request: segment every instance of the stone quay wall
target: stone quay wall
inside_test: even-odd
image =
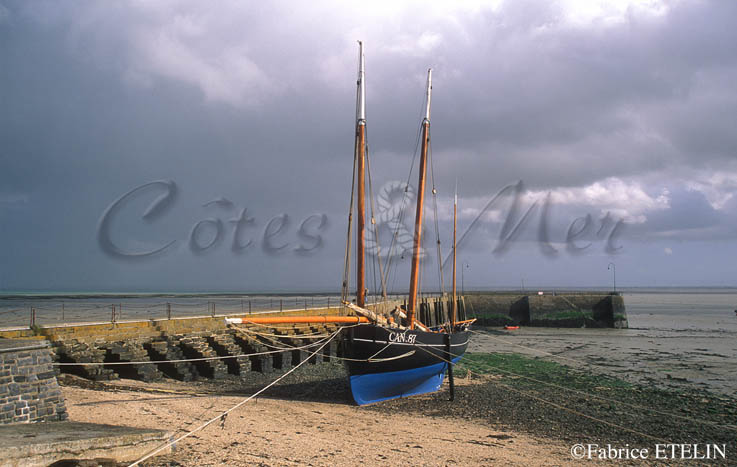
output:
[[[549,327],[579,327],[628,328],[625,304],[622,295],[604,292],[570,293],[553,293],[533,294],[506,292],[490,292],[488,293],[474,293],[466,294],[465,298],[469,311],[469,316],[476,316],[480,325],[490,326],[519,325]]]
[[[0,424],[57,421],[66,420],[67,414],[62,395],[56,379],[56,373],[52,365],[53,357],[50,343],[44,340],[34,339],[0,339]]]

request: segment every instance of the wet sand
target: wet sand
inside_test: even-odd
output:
[[[490,329],[474,334],[468,352],[494,352],[517,353],[549,359],[574,368],[585,368],[596,373],[603,373],[635,383],[651,384],[670,389],[699,388],[734,397],[737,393],[737,340],[732,332],[707,331],[694,329],[582,329],[524,328],[513,331]]]

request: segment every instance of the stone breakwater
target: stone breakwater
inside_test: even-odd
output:
[[[610,293],[555,293],[531,294],[507,292],[467,293],[465,299],[470,316],[478,317],[478,325],[491,326],[516,325],[551,327],[573,327],[628,328],[628,323],[624,301],[622,295]]]
[[[48,342],[35,339],[0,339],[0,424],[40,422],[65,420],[67,415],[60,389],[56,379],[56,374],[52,365],[52,352]]]

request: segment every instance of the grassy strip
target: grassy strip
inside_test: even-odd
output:
[[[562,387],[553,389],[564,391],[568,389],[611,400],[644,407],[685,417],[700,418],[719,424],[735,424],[737,420],[737,401],[702,390],[670,390],[633,384],[618,378],[574,369],[551,361],[514,354],[495,354],[468,353],[457,367],[459,372],[470,370],[479,374],[493,374],[501,376],[505,383],[523,390],[542,391],[554,385]]]
[[[540,316],[536,317],[536,319],[549,319],[553,320],[572,319],[593,319],[593,312],[587,312],[572,310],[567,311],[563,311],[544,314]]]
[[[492,354],[470,353],[463,358],[454,371],[457,380],[462,381],[468,376],[477,383],[458,385],[454,402],[447,402],[447,390],[415,398],[397,400],[375,405],[375,410],[395,412],[401,410],[433,416],[474,419],[482,423],[564,440],[568,442],[628,444],[632,446],[651,447],[658,442],[727,444],[728,462],[737,457],[736,432],[719,425],[735,426],[737,422],[737,400],[700,390],[667,390],[631,383],[618,378],[575,369],[551,361],[514,354]]]

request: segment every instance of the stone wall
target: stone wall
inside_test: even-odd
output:
[[[478,325],[499,326],[510,324],[550,327],[601,327],[624,328],[628,326],[623,296],[607,293],[551,293],[528,295],[521,293],[488,293],[466,294],[466,301],[469,307],[469,316],[478,316]]]
[[[63,399],[52,363],[52,353],[48,342],[36,339],[0,339],[0,424],[66,420],[67,415]]]

